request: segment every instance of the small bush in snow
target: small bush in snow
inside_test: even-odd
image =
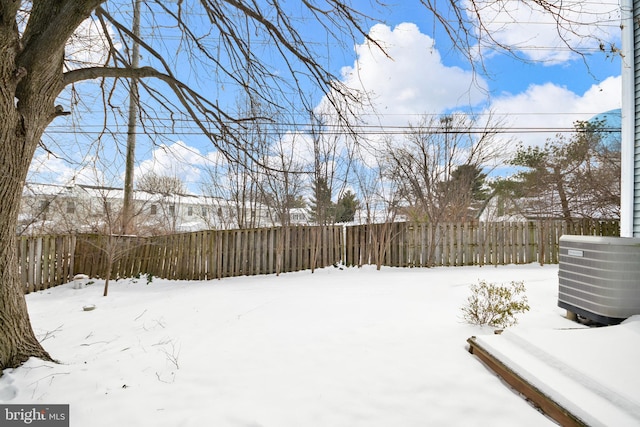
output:
[[[466,322],[472,324],[503,328],[517,324],[516,314],[523,313],[530,309],[525,292],[524,282],[512,282],[508,285],[504,284],[499,285],[494,283],[488,283],[481,279],[477,285],[470,285],[471,294],[468,298],[466,304],[462,307],[463,317]]]

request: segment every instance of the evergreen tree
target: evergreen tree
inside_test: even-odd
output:
[[[475,217],[481,203],[488,198],[488,192],[485,183],[486,174],[482,172],[482,168],[475,164],[464,164],[455,168],[448,179],[438,184],[438,205],[442,208],[443,217],[450,221],[465,221]]]
[[[313,196],[309,204],[309,212],[311,221],[319,225],[326,225],[335,222],[335,206],[331,199],[331,192],[327,184],[327,180],[323,178],[319,178],[313,185]]]
[[[488,196],[488,192],[485,183],[486,175],[478,165],[470,164],[466,164],[458,167],[451,173],[451,182],[457,183],[454,187],[469,194],[472,201],[484,201]]]
[[[359,207],[359,202],[357,199],[355,194],[348,190],[338,199],[336,206],[336,223],[350,222],[354,220],[355,215],[356,211]]]
[[[578,217],[596,218],[617,216],[619,208],[619,199],[620,153],[602,145],[602,134],[603,122],[575,122],[575,134],[568,138],[558,134],[555,139],[549,139],[543,147],[520,147],[510,163],[523,168],[513,179],[522,195],[521,208],[526,216],[549,217],[560,217],[568,221]]]

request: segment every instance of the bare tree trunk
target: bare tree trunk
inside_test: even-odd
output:
[[[19,366],[32,356],[48,360],[52,360],[48,353],[43,349],[34,334],[31,326],[18,267],[16,247],[16,227],[21,195],[30,159],[37,143],[27,139],[23,127],[24,119],[15,114],[0,114],[3,119],[0,123],[0,140],[6,141],[0,152],[0,345],[0,369]],[[24,151],[28,151],[29,155],[23,156]],[[0,86],[5,86],[3,81]]]
[[[25,362],[31,357],[36,357],[46,360],[52,360],[48,353],[43,349],[33,333],[27,309],[26,302],[23,296],[24,290],[21,285],[17,266],[15,236],[7,236],[10,241],[8,245],[3,235],[2,243],[0,243],[0,369],[16,367]]]
[[[563,218],[569,223],[571,222],[572,218],[566,191],[565,190],[563,178],[559,167],[555,166],[553,169],[554,173],[553,175],[560,200]]]
[[[40,57],[36,60],[28,55],[18,56],[21,51],[21,45],[16,27],[7,24],[3,19],[12,19],[20,2],[4,2],[0,8],[0,142],[2,146],[0,150],[0,369],[19,366],[31,357],[37,357],[47,360],[53,360],[37,340],[31,326],[18,269],[16,247],[16,228],[21,196],[28,170],[36,148],[46,127],[60,112],[53,106],[62,84],[62,63],[64,51],[63,43],[49,51],[39,50]],[[48,22],[52,18],[41,8],[34,8],[29,23]],[[26,30],[23,38],[36,44],[40,42],[45,44],[53,40],[47,39],[39,40],[40,35]]]

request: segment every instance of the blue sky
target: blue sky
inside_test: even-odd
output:
[[[620,58],[599,52],[597,44],[588,38],[569,39],[571,43],[587,54],[582,58],[572,53],[558,40],[556,28],[548,17],[526,8],[518,1],[505,3],[511,10],[495,13],[487,9],[485,18],[498,41],[519,47],[514,52],[527,61],[519,60],[501,52],[483,51],[487,74],[473,76],[471,66],[461,54],[451,48],[451,42],[418,1],[398,1],[396,5],[370,11],[384,19],[383,23],[370,23],[369,33],[385,47],[391,58],[364,45],[364,40],[343,44],[332,42],[323,47],[319,41],[319,56],[349,85],[373,93],[377,106],[376,124],[398,125],[414,122],[423,114],[439,115],[454,111],[472,111],[477,114],[491,110],[515,130],[511,137],[527,145],[542,144],[559,129],[570,129],[575,120],[586,120],[599,113],[620,107]],[[72,127],[72,122],[55,122],[45,140],[59,156],[38,152],[29,180],[67,184],[73,181],[119,185],[124,162],[122,133],[114,136],[118,144],[105,144],[104,149],[109,155],[98,158],[88,147],[95,134],[81,135],[76,129],[92,130],[100,124],[102,117],[96,113],[100,109],[101,99],[88,97],[81,106],[92,114],[83,113],[90,121],[77,119],[79,127]],[[165,139],[153,141],[144,135],[138,137],[137,174],[152,171],[179,176],[196,192],[202,165],[209,159],[219,157],[209,142],[195,135],[176,132]],[[583,15],[570,17],[590,23],[576,29],[583,34],[595,34],[608,42],[619,44],[619,27],[618,2],[574,2],[583,8]],[[206,86],[217,98],[223,91],[219,82],[213,81]],[[329,40],[309,27],[310,34],[318,41]],[[322,94],[309,90],[314,96],[314,103],[320,104]],[[125,107],[126,97],[118,95],[115,103]],[[521,132],[525,129],[540,129],[540,132]]]

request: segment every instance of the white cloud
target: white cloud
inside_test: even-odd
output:
[[[610,77],[582,93],[576,93],[566,87],[559,86],[551,82],[529,86],[525,92],[514,94],[504,93],[490,100],[487,94],[491,89],[488,82],[466,70],[444,64],[432,38],[420,32],[416,24],[404,23],[392,29],[385,25],[379,24],[371,28],[370,36],[379,42],[386,50],[388,56],[366,43],[356,46],[357,58],[353,65],[343,69],[343,82],[349,86],[373,94],[373,103],[378,115],[371,119],[365,114],[357,116],[367,124],[386,126],[404,126],[409,122],[416,123],[420,115],[450,113],[455,110],[468,111],[468,107],[485,108],[487,104],[501,127],[514,128],[514,132],[504,134],[504,139],[520,141],[527,145],[543,144],[549,138],[555,136],[555,130],[567,129],[572,131],[575,120],[587,120],[599,113],[620,107],[621,77]],[[523,21],[537,19],[538,14],[530,11],[531,15]],[[513,36],[526,37],[528,33],[524,31]],[[326,104],[321,104],[318,109],[326,108]],[[370,143],[375,146],[375,139],[371,138]]]
[[[549,0],[550,8],[544,11],[536,2],[514,1],[472,0],[466,0],[466,6],[471,19],[478,19],[473,10],[478,10],[482,20],[484,34],[490,34],[492,39],[523,54],[526,58],[551,64],[562,63],[576,58],[576,54],[568,47],[584,52],[599,48],[600,41],[607,43],[618,41],[620,36],[620,7],[618,2],[587,2],[571,0],[560,3]],[[492,44],[492,40],[484,42]]]
[[[92,18],[87,18],[76,29],[65,47],[66,65],[72,69],[90,66],[95,66],[104,65],[107,61],[110,48],[109,40],[114,40],[114,33],[111,25],[107,23],[107,35],[104,31],[103,28],[99,22]],[[115,49],[121,49],[121,44],[115,41],[113,41]]]
[[[542,145],[547,138],[554,137],[556,129],[572,129],[574,121],[581,120],[588,120],[599,113],[621,107],[621,76],[608,78],[601,83],[591,87],[583,94],[577,94],[566,88],[550,83],[539,85],[531,85],[525,92],[513,95],[506,94],[495,99],[491,104],[491,108],[497,116],[505,116],[509,127],[527,131],[516,133],[516,137],[526,145]],[[541,132],[531,132],[537,129]]]
[[[368,35],[385,50],[367,41],[355,46],[356,58],[353,64],[342,68],[342,83],[353,89],[368,94],[370,105],[350,106],[355,111],[353,123],[362,129],[361,137],[366,138],[368,143],[363,155],[367,163],[374,164],[378,146],[385,139],[382,134],[401,130],[411,123],[418,123],[424,115],[438,115],[484,105],[488,99],[489,87],[487,81],[470,70],[445,64],[432,38],[420,32],[418,26],[412,23],[402,23],[393,28],[383,24],[374,25]],[[315,110],[324,115],[334,110],[325,98]]]
[[[188,185],[199,182],[200,176],[200,167],[208,162],[207,158],[196,148],[189,146],[184,141],[178,141],[170,145],[163,144],[153,151],[151,158],[141,162],[134,172],[134,176],[138,177],[147,173],[152,172],[158,175],[175,177],[179,178]]]
[[[55,157],[47,153],[42,153],[35,156],[30,167],[28,181],[41,183],[46,182],[63,185],[81,184],[122,187],[124,178],[124,172],[118,177],[117,169],[123,171],[123,164],[107,164],[108,155],[103,152],[98,156],[86,157],[72,162],[59,157]],[[180,178],[190,188],[196,188],[191,185],[200,181],[201,167],[220,155],[215,152],[208,153],[205,157],[197,148],[188,145],[181,140],[169,145],[162,144],[151,153],[151,158],[144,160],[135,168],[134,179],[149,172],[153,172],[160,175]]]
[[[614,76],[594,85],[583,93],[577,93],[566,87],[560,86],[551,82],[529,86],[524,92],[515,94],[504,93],[489,101],[487,94],[491,89],[488,82],[466,70],[444,64],[432,38],[421,33],[414,24],[403,23],[393,29],[380,23],[371,29],[370,35],[381,43],[390,57],[365,43],[356,47],[357,58],[353,65],[343,69],[343,82],[350,86],[373,94],[374,105],[378,113],[376,124],[383,126],[396,125],[402,126],[410,121],[415,123],[420,115],[449,113],[456,110],[467,111],[469,107],[488,106],[501,127],[514,128],[514,132],[503,135],[506,140],[522,141],[526,145],[544,144],[547,139],[555,136],[555,130],[565,129],[572,131],[575,120],[587,120],[599,113],[621,107],[621,78]],[[531,26],[526,25],[505,27],[504,34],[498,32],[498,37],[505,37],[504,41],[517,43],[528,39],[535,44],[554,46],[550,37],[555,31],[555,26],[548,31],[548,21],[545,25]],[[561,49],[539,50],[530,51],[532,55],[539,55],[536,59],[554,61],[567,60],[563,55],[568,51]],[[522,16],[524,9],[514,9],[512,18],[525,22],[534,21],[540,17],[539,13],[529,10],[529,16]],[[531,32],[536,28],[546,30],[534,36]],[[598,29],[591,29],[592,34],[606,35],[597,33]],[[497,14],[496,19],[505,19]]]
[[[314,156],[313,151],[313,140],[311,136],[303,133],[287,132],[278,142],[278,146],[272,146],[272,155],[266,160],[273,168],[282,167],[282,158],[286,159],[290,159],[292,164],[303,165],[312,164]]]
[[[63,185],[83,184],[92,185],[111,185],[111,183],[106,181],[104,171],[100,169],[100,165],[95,157],[87,158],[83,159],[81,163],[83,166],[79,168],[61,157],[56,157],[46,153],[42,153],[35,156],[31,164],[27,180],[31,182],[48,183]]]
[[[416,25],[411,23],[402,23],[392,29],[385,24],[377,24],[371,28],[369,35],[384,47],[385,52],[367,42],[356,46],[357,59],[353,65],[342,68],[343,81],[347,86],[370,93],[377,112],[386,116],[386,120],[400,121],[406,123],[407,117],[402,116],[430,113],[438,113],[465,105],[475,105],[485,100],[487,85],[485,81],[474,77],[472,72],[455,66],[448,66],[444,64],[432,38],[422,33]]]

